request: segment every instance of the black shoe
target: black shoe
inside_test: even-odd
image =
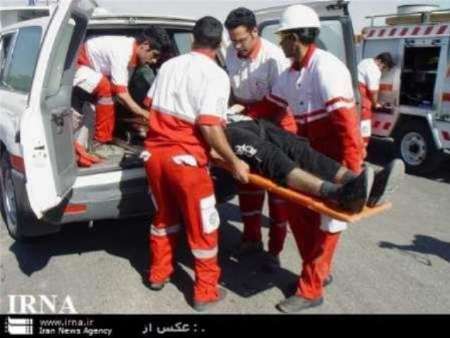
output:
[[[151,282],[145,278],[143,280],[144,285],[148,287],[149,288],[154,291],[158,291],[162,290],[169,281],[169,278],[162,282],[157,283],[153,282]]]
[[[340,208],[346,211],[353,213],[357,213],[362,211],[369,197],[370,191],[371,191],[374,179],[374,171],[371,167],[366,167],[361,174],[354,179],[348,182],[342,186],[339,190],[337,198],[338,203]]]
[[[280,269],[281,265],[280,259],[279,256],[275,256],[269,253],[265,258],[265,260],[262,266],[262,270],[267,273],[274,273]]]
[[[219,303],[225,298],[227,293],[225,289],[221,288],[219,288],[219,295],[217,299],[211,301],[203,302],[198,301],[194,301],[193,306],[194,310],[198,311],[199,312],[203,312],[207,311]]]
[[[334,276],[330,275],[328,277],[324,279],[323,283],[323,287],[327,287],[329,285],[333,282],[333,277]]]
[[[322,297],[316,300],[309,300],[302,297],[296,296],[298,295],[294,295],[290,297],[277,304],[276,307],[278,310],[284,313],[292,313],[297,312],[314,307],[321,305],[324,302]]]
[[[405,166],[403,161],[399,159],[394,159],[394,160],[387,165],[387,166],[380,170],[375,174],[374,182],[369,198],[367,205],[370,207],[378,206],[386,202],[391,195],[397,188],[401,180],[404,176],[405,170]]]

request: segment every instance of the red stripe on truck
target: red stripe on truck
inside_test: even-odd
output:
[[[393,88],[392,84],[381,84],[380,83],[379,88],[380,93],[381,91],[385,92],[389,92],[393,90]]]
[[[448,26],[446,25],[444,25],[440,27],[437,33],[438,34],[443,34],[446,30]]]
[[[419,32],[421,27],[419,26],[417,26],[417,28],[416,26],[412,32],[412,35],[417,35]]]
[[[444,140],[449,141],[450,141],[450,133],[446,131],[443,131],[442,133]]]
[[[12,154],[10,154],[10,161],[12,168],[13,168],[19,172],[23,173],[23,174],[25,173],[25,169],[24,162],[23,158]]]
[[[424,34],[425,35],[429,35],[432,31],[434,27],[435,26],[428,26],[425,31]]]
[[[406,26],[405,29],[404,27],[400,33],[401,36],[407,35],[405,34],[408,32],[408,28]]]
[[[87,210],[87,206],[84,204],[69,204],[65,207],[64,211],[64,214],[76,214],[85,213]]]

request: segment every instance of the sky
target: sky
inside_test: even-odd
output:
[[[99,5],[106,8],[112,12],[127,13],[137,12],[142,13],[145,9],[149,12],[156,11],[160,14],[193,17],[200,17],[206,15],[212,15],[222,19],[232,9],[239,6],[244,6],[255,9],[263,7],[276,6],[282,4],[298,3],[298,0],[224,0],[168,0],[164,1],[160,0],[96,0]],[[450,0],[405,0],[391,1],[383,0],[379,1],[359,0],[351,0],[349,7],[354,27],[355,33],[359,33],[363,27],[370,23],[364,16],[379,14],[395,13],[398,5],[407,4],[434,4],[439,5],[441,9],[450,8]],[[0,6],[19,5],[26,5],[29,0],[0,0]],[[46,0],[36,1],[45,4]]]

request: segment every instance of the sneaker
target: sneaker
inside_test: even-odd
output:
[[[395,159],[381,170],[377,171],[375,175],[373,187],[370,193],[369,199],[367,205],[370,207],[374,207],[382,204],[386,202],[391,195],[397,188],[401,180],[404,176],[405,170],[405,166],[403,161],[399,159]]]
[[[124,154],[124,149],[115,145],[107,143],[101,143],[97,141],[94,141],[92,148],[92,153],[102,158],[119,157],[123,156]]]
[[[265,251],[264,250],[262,241],[242,241],[237,248],[234,253],[235,256],[244,256],[253,254],[257,253]]]
[[[373,184],[374,178],[374,172],[372,168],[366,167],[363,172],[354,179],[343,185],[339,190],[337,200],[340,208],[346,211],[353,213],[357,213],[362,211],[369,197],[370,192]]]
[[[323,283],[323,287],[327,287],[329,285],[333,282],[333,277],[332,275],[328,275],[328,277],[324,279]]]
[[[281,264],[279,256],[275,256],[269,253],[266,257],[262,267],[263,271],[267,273],[274,273],[281,268]]]
[[[194,310],[198,311],[199,312],[204,312],[209,310],[213,307],[219,303],[225,298],[227,293],[225,289],[221,288],[219,288],[219,295],[217,299],[209,301],[196,301],[194,300],[193,306]]]
[[[278,310],[284,313],[293,313],[321,305],[324,302],[322,297],[318,299],[314,300],[309,300],[302,297],[295,295],[292,296],[287,298],[283,301],[277,304],[276,307]]]
[[[143,283],[144,281],[144,285],[154,291],[158,291],[162,290],[169,281],[169,278],[161,282],[152,282],[145,278],[144,277]]]

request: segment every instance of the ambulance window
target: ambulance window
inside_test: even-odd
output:
[[[9,54],[10,54],[14,33],[10,33],[2,36],[0,42],[0,77],[3,83],[3,75],[6,69]]]
[[[321,28],[320,33],[318,39],[316,43],[319,48],[326,50],[332,53],[345,63],[347,59],[346,60],[345,44],[343,30],[341,22],[337,20],[322,20],[321,23]],[[271,22],[264,23],[260,26],[261,36],[266,39],[278,45],[279,41],[275,33],[278,28],[278,21],[269,21]]]
[[[4,84],[7,88],[28,93],[31,87],[34,72],[40,47],[42,29],[39,27],[27,27],[19,30],[18,36],[15,43],[10,64],[6,70],[5,74],[2,74],[2,85]]]
[[[193,42],[193,34],[190,32],[175,32],[173,35],[174,40],[178,50],[180,54],[183,54],[188,53],[191,51],[191,47]]]

